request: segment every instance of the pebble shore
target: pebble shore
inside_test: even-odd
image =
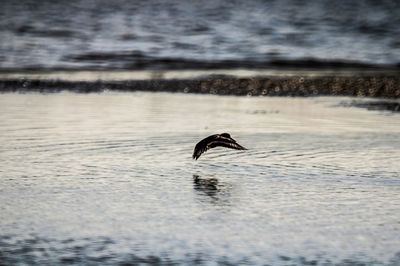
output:
[[[270,96],[361,96],[387,98],[396,99],[400,97],[400,75],[393,73],[387,74],[379,73],[377,74],[343,75],[315,75],[267,76],[240,77],[221,75],[212,75],[194,78],[172,79],[157,78],[128,80],[96,80],[90,81],[47,79],[23,78],[18,78],[0,79],[0,92],[53,92],[68,91],[84,93],[97,92],[101,92],[106,90],[115,91],[136,91],[167,92],[196,93],[221,95]]]

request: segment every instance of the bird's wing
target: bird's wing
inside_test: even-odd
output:
[[[196,159],[197,160],[201,155],[203,153],[209,149],[208,145],[204,144],[205,145],[199,145],[202,143],[198,143],[200,144],[197,144],[194,150],[193,155],[193,159]]]
[[[193,159],[195,159],[197,160],[201,155],[203,153],[209,149],[208,144],[214,140],[217,139],[218,135],[216,134],[214,135],[212,135],[202,140],[198,143],[196,145],[193,154]]]
[[[240,145],[234,140],[231,138],[227,138],[217,134],[218,135],[213,135],[206,138],[199,142],[195,147],[193,154],[193,159],[198,159],[201,155],[203,153],[212,148],[220,146],[223,147],[240,150],[246,150],[246,148]]]
[[[221,141],[217,140],[218,141],[213,141],[208,144],[208,149],[220,146],[233,149],[242,150],[246,150],[246,148],[240,145],[234,141],[224,141],[226,140]]]
[[[214,140],[229,142],[236,142],[235,140],[231,138],[225,137],[219,134],[220,135],[216,135],[214,139]]]

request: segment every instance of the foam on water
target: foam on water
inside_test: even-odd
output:
[[[337,104],[349,98],[266,98],[154,93],[121,93],[79,94],[61,93],[57,94],[2,94],[0,98],[0,214],[0,259],[6,263],[55,264],[63,262],[68,264],[91,263],[176,263],[309,264],[362,263],[395,265],[399,263],[400,166],[400,118],[395,114],[341,106]],[[217,148],[204,153],[197,162],[190,157],[195,144],[208,134],[228,132],[249,151],[240,151]]]

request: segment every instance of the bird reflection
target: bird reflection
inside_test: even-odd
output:
[[[194,187],[197,190],[206,193],[207,195],[211,194],[213,196],[217,193],[219,189],[218,186],[218,179],[214,178],[203,179],[198,175],[193,175]]]
[[[198,175],[194,173],[193,178],[194,189],[198,192],[203,195],[205,195],[212,199],[211,203],[220,203],[224,202],[229,201],[229,192],[230,186],[225,185],[227,184],[222,184],[219,182],[217,178],[202,178]]]

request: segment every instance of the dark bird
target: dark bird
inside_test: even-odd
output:
[[[240,150],[247,150],[246,148],[238,144],[235,140],[231,138],[230,134],[226,133],[221,133],[223,134],[218,134],[212,135],[202,140],[195,146],[193,154],[193,159],[198,159],[201,155],[203,153],[212,148],[220,146],[223,147]]]

